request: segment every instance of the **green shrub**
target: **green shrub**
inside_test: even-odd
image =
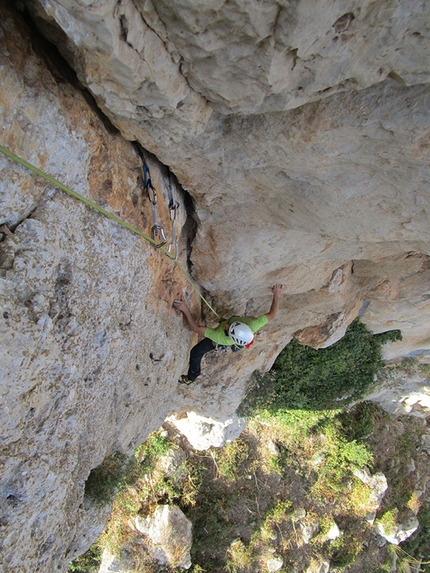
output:
[[[228,480],[235,480],[238,476],[241,465],[248,459],[249,453],[249,446],[244,440],[238,439],[228,443],[224,448],[215,450],[215,457],[218,470],[220,474]]]
[[[248,397],[243,409],[244,413],[268,411],[274,413],[283,409],[338,409],[362,397],[369,385],[373,383],[377,372],[382,366],[381,346],[387,342],[401,339],[400,331],[391,331],[383,334],[373,335],[357,318],[349,327],[341,340],[328,348],[316,350],[302,345],[294,340],[280,353],[270,373],[262,378]]]
[[[126,473],[127,459],[124,455],[118,453],[114,455],[106,457],[102,464],[92,470],[85,484],[85,496],[92,500],[97,505],[104,505],[111,502],[119,489]]]
[[[235,573],[251,571],[250,570],[253,558],[252,552],[251,548],[247,546],[239,539],[233,542],[227,552],[227,556],[225,568],[228,573]]]
[[[354,561],[361,548],[361,543],[352,536],[343,537],[343,536],[335,540],[330,546],[329,551],[330,565],[334,568],[344,568],[354,563]]]
[[[374,413],[378,411],[379,413],[379,408],[370,402],[361,402],[349,411],[339,414],[338,418],[342,425],[343,433],[348,440],[362,440],[372,434],[374,427]]]
[[[159,456],[167,453],[171,446],[169,439],[153,432],[148,438],[146,442],[137,448],[131,458],[119,453],[106,457],[102,464],[92,470],[85,484],[85,495],[98,505],[102,505],[112,502],[116,494],[126,487],[135,483],[143,474],[148,473],[153,470],[155,463]]]
[[[363,488],[361,482],[352,477],[353,470],[373,465],[373,456],[367,445],[353,440],[348,440],[338,416],[331,419],[324,420],[314,428],[313,432],[323,437],[318,453],[324,457],[318,467],[317,477],[312,489],[315,496],[321,500],[329,498],[334,499],[339,497],[344,505],[354,509],[358,513],[362,513],[362,508],[366,508],[369,504],[369,493],[368,488]]]
[[[78,558],[71,562],[68,568],[68,573],[96,573],[99,571],[101,560],[101,549],[96,545],[92,545],[87,552]]]
[[[343,467],[349,467],[360,468],[366,465],[370,465],[373,461],[371,453],[366,445],[359,443],[355,440],[348,440],[345,435],[344,430],[342,425],[337,418],[324,423],[322,427],[325,436],[326,442],[324,446],[328,458],[327,465]]]
[[[420,559],[423,558],[425,562],[421,567],[421,571],[424,573],[430,573],[430,508],[428,505],[422,507],[418,514],[418,519],[420,524],[418,530],[408,539],[402,544],[402,547],[405,551],[416,559]]]
[[[156,433],[152,433],[148,438],[147,441],[137,447],[134,454],[137,461],[138,460],[142,467],[142,471],[148,472],[152,470],[155,462],[161,456],[166,454],[172,446],[170,440],[166,437]]]

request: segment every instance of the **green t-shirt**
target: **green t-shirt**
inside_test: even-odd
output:
[[[205,333],[205,337],[210,339],[217,344],[228,346],[234,345],[233,341],[225,332],[225,326],[227,323],[231,324],[236,321],[241,322],[249,326],[254,333],[268,323],[268,319],[266,315],[262,315],[256,318],[252,317],[233,317],[228,320],[224,320],[214,329],[210,328],[206,328]]]

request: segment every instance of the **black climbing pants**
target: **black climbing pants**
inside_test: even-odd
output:
[[[203,357],[206,353],[211,351],[215,349],[215,345],[211,339],[205,338],[203,340],[193,347],[190,353],[190,360],[188,373],[187,375],[189,380],[193,381],[200,375],[201,371],[201,361]]]

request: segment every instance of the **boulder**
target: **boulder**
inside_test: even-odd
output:
[[[104,549],[102,555],[102,559],[98,573],[134,573],[135,569],[132,563],[129,563],[128,560],[124,560],[122,556],[119,558],[112,554],[110,552],[108,549]]]
[[[307,568],[305,573],[329,573],[330,569],[330,563],[327,561],[323,559],[312,559],[311,563],[308,568]]]
[[[365,468],[353,470],[354,475],[363,483],[370,487],[370,492],[369,497],[365,504],[364,510],[367,511],[366,520],[373,524],[376,517],[376,513],[379,508],[388,486],[387,480],[383,473],[379,472],[371,476],[369,469],[364,467]]]
[[[175,483],[179,484],[186,478],[187,474],[186,467],[185,469],[186,454],[182,448],[178,447],[173,447],[164,455],[158,460],[159,467],[165,476],[165,477],[171,479]]]
[[[174,424],[179,431],[188,439],[193,448],[200,450],[208,450],[211,446],[220,447],[237,438],[246,426],[245,420],[240,418],[235,414],[225,420],[219,420],[199,415],[192,411],[185,415],[169,417],[169,421]]]
[[[421,440],[422,449],[429,455],[430,455],[430,433],[426,433],[422,435]]]
[[[404,541],[414,533],[419,528],[419,522],[416,516],[411,512],[400,521],[396,521],[393,523],[386,524],[380,520],[376,521],[375,528],[376,532],[384,539],[390,543],[398,545]]]
[[[266,564],[268,572],[271,573],[275,573],[280,570],[283,566],[283,559],[279,557],[274,557],[270,559],[269,559]]]
[[[305,522],[300,522],[298,528],[297,542],[298,546],[309,544],[312,539],[320,530],[320,522],[316,519],[309,519]]]
[[[166,565],[188,569],[191,565],[190,551],[192,543],[192,524],[178,507],[166,505],[159,505],[153,514],[145,518],[135,517],[135,526],[138,531],[149,538],[151,542],[150,550],[160,565]]]
[[[328,531],[325,536],[327,540],[332,541],[340,537],[341,533],[337,524],[336,525],[335,521]]]

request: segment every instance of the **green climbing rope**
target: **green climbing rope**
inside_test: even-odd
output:
[[[96,210],[106,217],[116,222],[132,232],[140,236],[155,246],[158,243],[148,235],[139,230],[112,213],[104,209],[92,201],[86,198],[48,174],[41,170],[4,147],[0,145],[0,151],[9,158],[38,175],[42,177],[49,182],[90,207]],[[179,261],[174,259],[166,248],[160,247],[158,250],[162,251],[180,270],[186,279],[202,300],[207,306],[216,316],[220,317],[218,314],[200,292],[195,282]]]

